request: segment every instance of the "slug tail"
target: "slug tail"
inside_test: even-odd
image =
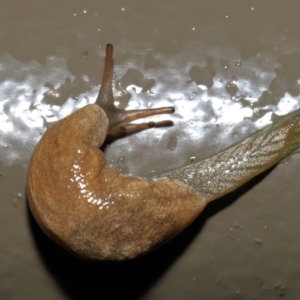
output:
[[[285,117],[279,122],[253,134],[252,136],[212,157],[196,163],[159,175],[159,177],[166,177],[176,179],[191,186],[195,189],[210,202],[236,189],[254,177],[268,169],[277,163],[296,149],[300,143],[300,112],[298,111]]]

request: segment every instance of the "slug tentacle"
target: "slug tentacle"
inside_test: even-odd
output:
[[[122,132],[132,132],[132,128],[134,132],[141,130],[147,129],[155,126],[165,126],[169,126],[170,122],[171,121],[167,121],[165,125],[162,123],[157,124],[154,122],[151,123],[154,126],[145,126],[150,123],[145,123],[141,126],[138,124],[132,125],[130,126],[131,130],[126,130],[126,123],[129,123],[137,119],[156,115],[161,114],[171,114],[175,112],[174,107],[165,107],[149,109],[125,110],[116,108],[114,104],[114,100],[112,88],[113,68],[113,46],[109,43],[106,48],[106,57],[101,86],[96,102],[105,112],[107,116],[109,121],[109,125],[108,134],[117,135],[115,134],[119,132],[117,128],[123,125]]]
[[[300,143],[300,111],[298,111],[286,116],[279,122],[253,134],[252,136],[212,157],[185,167],[180,168],[160,175],[155,177],[166,177],[176,179],[191,186],[206,198],[208,202],[212,201],[236,189],[257,175],[274,165],[297,148]]]

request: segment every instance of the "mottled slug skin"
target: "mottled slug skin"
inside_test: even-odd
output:
[[[116,169],[107,164],[104,155],[99,149],[105,139],[108,128],[108,120],[106,114],[98,105],[90,104],[80,109],[76,112],[52,125],[43,136],[34,151],[28,171],[27,186],[30,209],[38,223],[48,236],[71,252],[84,259],[113,261],[131,259],[139,256],[155,248],[175,236],[191,223],[201,212],[206,204],[205,198],[192,188],[174,179],[168,179],[164,178],[152,180],[141,179],[137,177],[121,175]]]
[[[208,203],[236,189],[254,177],[273,166],[296,149],[300,143],[300,109],[286,116],[282,117],[280,121],[261,130],[255,133],[250,137],[211,157],[202,161],[156,176],[156,178],[165,177],[176,179],[192,187],[205,197]]]

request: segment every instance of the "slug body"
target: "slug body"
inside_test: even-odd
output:
[[[147,180],[135,177],[122,175],[113,167],[106,163],[104,155],[99,149],[104,140],[108,127],[108,120],[105,113],[98,105],[88,105],[55,124],[44,134],[43,138],[36,148],[32,158],[28,176],[28,196],[31,209],[38,223],[49,236],[67,249],[81,257],[99,260],[120,260],[133,258],[148,251],[174,236],[193,221],[204,207],[204,199],[193,189],[177,181],[168,179],[160,179],[156,181]]]
[[[167,121],[132,125],[125,123],[141,117],[162,113],[173,113],[173,108],[164,108],[134,111],[122,111],[114,108],[111,84],[112,78],[112,46],[108,44],[102,84],[96,103],[88,105],[54,124],[47,130],[34,150],[28,171],[27,184],[29,206],[37,222],[48,236],[74,254],[85,259],[113,261],[130,259],[140,256],[164,243],[179,233],[195,219],[209,202],[233,190],[273,165],[296,148],[300,141],[300,116],[294,114],[285,118],[279,124],[267,128],[227,150],[213,157],[198,163],[163,174],[159,178],[147,179],[122,175],[113,167],[107,164],[104,155],[99,149],[108,134],[113,136],[128,132],[133,132],[151,127],[168,125]]]
[[[160,245],[175,236],[193,221],[199,214],[205,206],[205,200],[198,192],[181,182],[171,179],[146,180],[137,177],[121,175],[115,168],[107,164],[104,155],[99,149],[108,134],[118,134],[120,128],[130,132],[154,126],[167,125],[169,122],[151,123],[120,127],[126,121],[159,113],[172,113],[174,108],[165,108],[140,111],[125,111],[117,110],[113,105],[111,85],[112,69],[112,46],[108,45],[104,73],[100,91],[96,103],[100,102],[101,107],[97,104],[90,104],[52,125],[45,133],[36,147],[30,162],[27,179],[27,186],[29,206],[37,222],[48,236],[71,252],[80,257],[87,259],[112,261],[129,259],[139,256]]]

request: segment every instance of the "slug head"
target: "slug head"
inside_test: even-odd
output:
[[[158,122],[151,122],[139,124],[128,124],[137,119],[160,114],[171,114],[175,111],[174,107],[165,107],[150,109],[126,110],[122,109],[118,109],[114,104],[114,100],[112,87],[113,71],[113,47],[111,44],[107,44],[106,51],[106,55],[104,69],[102,79],[101,86],[96,102],[105,112],[109,121],[109,125],[108,132],[109,138],[112,138],[132,133],[153,127],[170,126],[172,125],[172,122],[167,120]]]

